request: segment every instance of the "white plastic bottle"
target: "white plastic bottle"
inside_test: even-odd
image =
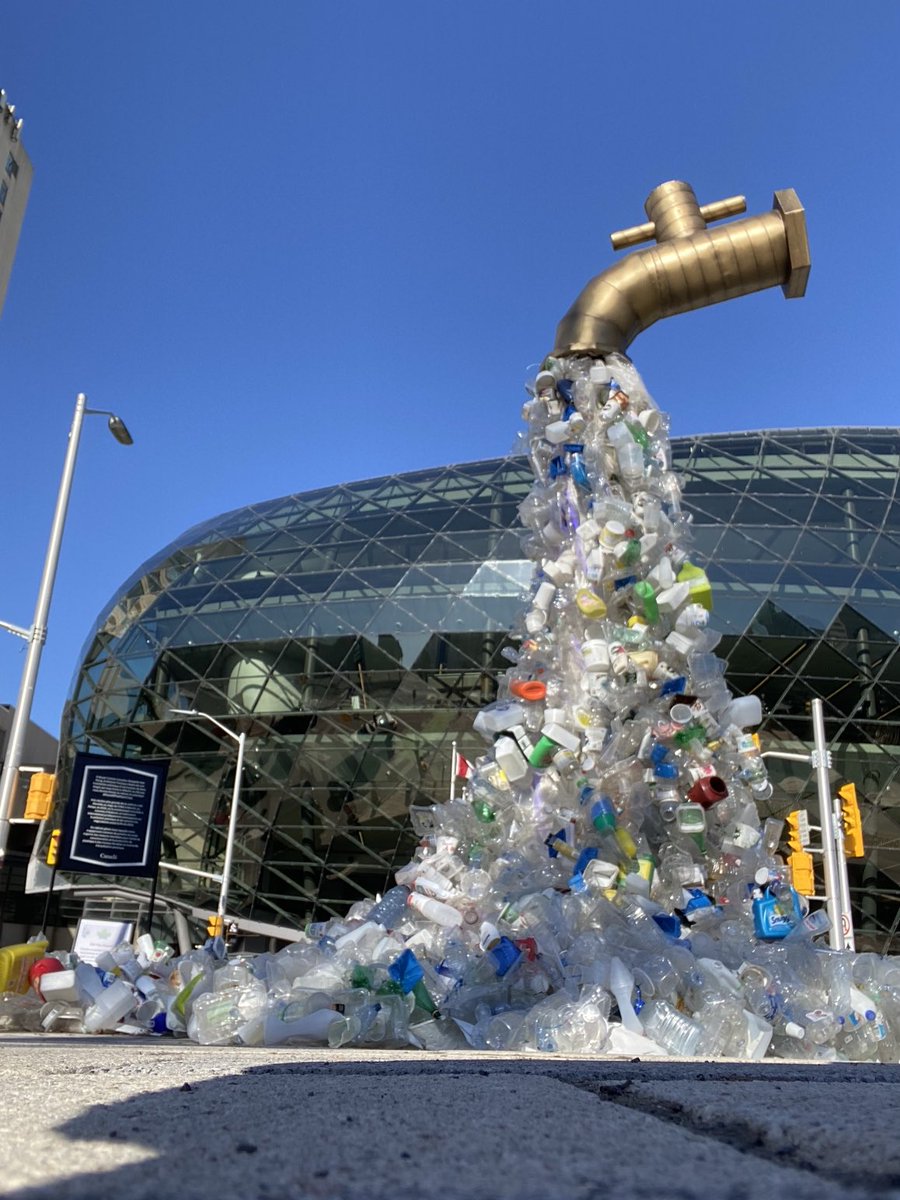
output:
[[[634,986],[634,977],[619,957],[613,957],[610,964],[610,990],[615,998],[619,1011],[621,1022],[624,1028],[631,1033],[642,1034],[644,1030],[642,1023],[635,1012],[631,999]]]
[[[84,1017],[84,1029],[88,1033],[112,1029],[121,1022],[123,1018],[131,1012],[139,1002],[139,998],[131,987],[123,980],[116,980],[107,988],[87,1010]]]
[[[440,901],[414,892],[410,894],[407,904],[428,920],[447,928],[461,925],[463,920],[461,912],[453,907]]]

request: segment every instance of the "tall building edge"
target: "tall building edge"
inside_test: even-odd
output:
[[[21,139],[22,118],[17,117],[15,107],[8,102],[5,92],[0,89],[0,315],[2,315],[33,179],[33,166]]]

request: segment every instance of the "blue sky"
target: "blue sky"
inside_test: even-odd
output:
[[[340,481],[506,453],[514,443],[527,369],[551,348],[556,325],[586,281],[614,260],[608,232],[642,221],[645,195],[662,180],[687,179],[703,202],[742,192],[751,213],[767,210],[775,188],[794,187],[806,207],[813,262],[807,298],[788,302],[775,290],[663,322],[641,335],[630,353],[677,434],[753,428],[898,423],[897,61],[900,5],[798,0],[710,8],[698,4],[480,0],[441,6],[426,0],[160,3],[152,5],[36,0],[3,12],[0,81],[20,114],[36,177],[0,329],[5,520],[0,528],[0,618],[29,625],[75,396],[121,413],[136,437],[133,448],[118,447],[97,418],[85,430],[33,715],[54,733],[84,638],[114,590],[141,562],[197,521],[250,502]],[[0,633],[0,702],[15,701],[25,644]]]

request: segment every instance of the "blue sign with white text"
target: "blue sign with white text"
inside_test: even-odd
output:
[[[79,752],[76,757],[69,797],[64,816],[58,864],[59,870],[145,877],[156,876],[163,824],[163,804],[169,761],[126,760]]]

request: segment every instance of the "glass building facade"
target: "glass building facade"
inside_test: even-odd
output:
[[[230,908],[258,920],[290,924],[343,912],[355,900],[383,889],[416,843],[409,824],[409,809],[441,800],[451,792],[451,743],[470,759],[481,751],[471,725],[476,710],[495,696],[509,635],[529,595],[532,567],[521,551],[516,509],[532,486],[524,459],[499,459],[413,472],[312,491],[241,508],[194,527],[140,568],[104,609],[82,655],[63,723],[63,778],[77,749],[135,758],[171,757],[163,860],[196,871],[220,868],[235,767],[235,743],[209,723],[170,715],[171,708],[201,710],[248,736]],[[765,710],[764,747],[807,752],[811,735],[810,700],[823,699],[835,784],[856,783],[863,813],[867,857],[850,865],[857,928],[873,949],[897,942],[900,889],[900,499],[897,495],[900,435],[897,429],[824,429],[716,435],[672,440],[673,455],[693,520],[697,562],[705,559],[714,585],[714,617],[733,692],[759,694]],[[775,790],[767,816],[808,805],[815,821],[815,780],[805,765],[770,761]],[[213,904],[216,889],[199,878],[163,871],[160,889]]]

